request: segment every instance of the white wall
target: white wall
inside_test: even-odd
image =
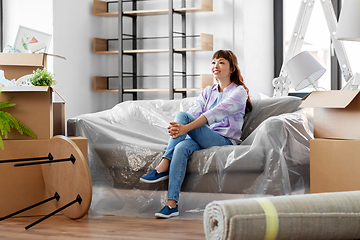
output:
[[[67,101],[66,108],[66,118],[70,118],[85,113],[95,112],[113,107],[118,98],[116,93],[101,93],[93,92],[93,76],[100,75],[105,75],[107,72],[107,66],[108,56],[100,55],[96,55],[92,53],[92,39],[95,37],[107,37],[104,35],[112,36],[112,34],[103,34],[112,31],[117,28],[108,28],[112,26],[111,21],[116,19],[103,18],[99,18],[92,15],[92,0],[53,0],[54,38],[54,53],[64,56],[68,60],[64,60],[57,58],[54,59],[54,72],[56,77],[57,83],[55,87]]]
[[[93,76],[100,75],[117,75],[117,56],[92,54],[92,41],[93,37],[112,38],[117,38],[117,18],[100,17],[92,15],[92,0],[32,0],[4,0],[4,11],[18,12],[22,8],[21,16],[30,27],[47,32],[49,25],[53,35],[53,45],[50,49],[51,53],[58,54],[66,57],[67,61],[54,57],[54,71],[57,82],[56,89],[67,99],[66,112],[66,119],[85,113],[100,111],[113,107],[118,101],[118,93],[103,93],[93,92]],[[247,85],[252,93],[260,92],[272,96],[273,62],[273,18],[272,1],[266,0],[213,0],[213,12],[208,12],[188,14],[187,21],[187,28],[188,34],[210,33],[214,35],[214,51],[220,49],[231,49],[237,54],[240,67]],[[143,74],[168,74],[168,54],[145,54],[139,56],[139,72]],[[168,35],[167,16],[154,16],[152,17],[140,17],[138,34],[146,36]],[[210,73],[210,63],[213,52],[197,52],[188,54],[188,73]],[[153,88],[159,87],[167,88],[167,80],[148,79],[139,86]],[[150,99],[159,98],[168,99],[168,93],[139,94],[144,99]],[[163,43],[150,42],[144,43],[139,46],[147,48],[155,47],[164,48]],[[40,19],[33,23],[29,20],[34,14],[28,9],[35,9]],[[16,37],[9,30],[5,32],[6,38]],[[199,0],[189,1],[188,6],[197,5]],[[190,82],[190,87],[198,87],[198,82]],[[189,40],[189,44],[197,44],[197,42]],[[163,2],[158,5],[164,8]],[[194,96],[199,93],[193,93],[189,96]],[[126,23],[125,27],[129,27]]]
[[[29,1],[25,0],[3,0],[3,26],[4,40],[3,38],[4,45],[8,44],[9,45],[14,46],[15,41],[19,27],[20,25],[26,27],[40,31],[45,33],[52,34],[53,30],[53,15],[52,10],[53,2],[48,0],[33,0]],[[53,71],[53,62],[51,58],[48,62],[48,67],[49,71]],[[49,52],[53,51],[53,40],[50,43]]]
[[[272,97],[273,91],[272,81],[274,76],[274,48],[273,25],[273,1],[263,0],[253,0],[249,1],[243,0],[243,10],[242,14],[243,18],[243,24],[237,27],[237,29],[243,28],[244,41],[243,48],[243,59],[244,78],[248,87],[252,93],[259,92]]]

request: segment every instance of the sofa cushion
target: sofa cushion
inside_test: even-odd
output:
[[[243,140],[247,138],[262,122],[268,118],[273,116],[277,116],[281,114],[294,112],[298,110],[301,103],[301,98],[288,96],[280,97],[272,97],[272,98],[261,96],[250,96],[253,107],[253,110],[245,115],[242,135],[241,140]]]

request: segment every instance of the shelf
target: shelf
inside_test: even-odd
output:
[[[118,12],[108,12],[108,4],[106,1],[94,0],[93,3],[93,15],[99,16],[112,17],[116,17],[118,16]],[[188,8],[181,8],[173,9],[174,12],[189,13],[201,12],[208,11],[212,11],[213,9],[213,5],[212,0],[201,0],[201,5],[200,7]],[[165,15],[169,13],[169,9],[161,9],[159,10],[146,10],[128,11],[124,11],[123,13],[124,15],[139,16],[160,15]]]
[[[167,92],[170,90],[168,89],[123,89],[123,92],[126,93],[143,92]],[[182,92],[197,91],[201,91],[204,89],[200,89],[192,88],[193,89],[187,88],[181,88],[179,89],[174,89],[174,92]],[[115,90],[97,90],[94,92],[118,92],[118,89],[113,89]]]
[[[123,89],[123,92],[127,93],[140,92],[167,92],[170,90],[168,89]]]
[[[93,52],[97,54],[118,54],[118,51],[108,51],[108,40],[106,39],[98,38],[94,38],[93,41]]]
[[[109,87],[109,82],[108,77],[104,76],[95,76],[94,79],[94,91],[97,92],[118,92],[118,89],[108,89]],[[200,84],[201,88],[182,88],[174,89],[175,92],[194,91],[202,91],[206,86],[214,84],[213,83],[213,79],[211,74],[200,74]],[[169,89],[123,89],[124,94],[125,93],[142,92],[169,91]]]
[[[203,51],[213,51],[213,36],[209,34],[200,33],[200,47],[198,48],[186,48],[174,49],[175,52],[182,52]],[[96,54],[118,54],[118,51],[108,51],[108,40],[106,39],[98,38],[94,38],[93,41],[93,52]],[[134,54],[153,53],[164,53],[169,52],[169,49],[138,49],[136,50],[124,50],[123,53],[126,54]]]
[[[93,0],[93,15],[111,17],[117,17],[119,26],[123,26],[124,18],[130,18],[132,27],[132,34],[124,34],[123,28],[121,28],[117,39],[93,38],[93,52],[96,54],[108,54],[118,55],[119,64],[118,73],[119,76],[94,76],[94,92],[118,92],[119,96],[119,102],[123,102],[123,96],[126,92],[132,94],[132,99],[137,101],[139,92],[169,92],[170,99],[174,99],[174,93],[181,93],[183,98],[187,96],[187,92],[194,91],[201,91],[207,86],[213,84],[213,78],[211,74],[190,75],[186,73],[187,58],[185,52],[204,51],[213,51],[213,36],[208,34],[192,35],[186,35],[186,24],[181,24],[181,32],[174,32],[174,16],[178,14],[181,18],[182,23],[186,23],[187,13],[192,13],[208,11],[213,11],[213,0],[200,0],[200,7],[186,7],[186,0],[181,2],[181,8],[174,8],[174,4],[173,0],[169,0],[167,8],[156,10],[132,10],[128,11],[128,9],[138,9],[137,0],[126,0],[132,4],[126,6],[126,10],[124,11],[123,1]],[[169,75],[141,76],[137,75],[137,54],[145,54],[148,53],[167,53],[169,56]],[[169,36],[156,37],[141,37],[137,38],[137,20],[138,16],[151,16],[153,15],[167,15],[169,19]],[[168,77],[168,88],[152,89],[153,88],[143,89],[138,89],[139,78],[153,77],[156,79],[160,77]],[[161,44],[159,49],[138,49],[137,41],[149,39],[159,39],[167,38],[169,45],[164,49]],[[200,88],[186,88],[186,78],[191,76],[201,76]],[[182,71],[174,71],[174,54],[182,54]],[[130,56],[133,68],[130,72],[124,72],[123,65],[125,55]],[[197,39],[196,44],[192,44],[186,45],[187,40],[192,37],[200,37],[200,44]],[[129,40],[133,41],[131,46],[126,45],[129,49],[124,49],[124,40]],[[126,83],[131,83],[129,88],[124,88],[124,79],[130,77],[130,80],[126,80]],[[181,46],[178,42],[174,47],[174,38],[181,38]],[[110,6],[110,4],[118,4],[118,9],[124,12],[116,12],[115,6]],[[110,42],[115,40],[122,44],[115,45]],[[181,83],[179,79],[175,81],[175,77],[181,77]],[[118,82],[111,80],[109,78],[116,78]],[[173,85],[177,83],[178,89]],[[157,5],[161,7],[165,4]],[[193,47],[194,45],[200,47]],[[180,46],[182,48],[175,48]]]
[[[116,17],[118,16],[118,12],[108,12],[108,3],[106,1],[94,0],[93,1],[93,15],[99,16]]]
[[[108,82],[108,77],[100,76],[94,76],[93,85],[94,89],[94,92],[118,92],[118,89],[113,89],[115,90],[109,89]]]
[[[200,74],[200,83],[201,89],[205,89],[207,85],[208,86],[212,86],[214,82],[214,80],[212,74]]]

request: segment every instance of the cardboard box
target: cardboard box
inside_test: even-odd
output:
[[[303,102],[300,107],[308,108],[306,107],[314,108],[314,137],[317,138],[340,139],[360,139],[360,98],[359,90],[349,91],[344,91],[337,90],[333,91],[315,91],[308,95]]]
[[[53,105],[53,134],[54,136],[59,135],[65,135],[65,102],[54,102]]]
[[[88,162],[88,139],[83,137],[67,137],[70,139],[77,145],[83,154],[87,162]]]
[[[50,197],[46,192],[43,178],[41,165],[14,168],[14,163],[1,163],[0,166],[0,216],[3,217],[9,214],[44,200]],[[49,140],[8,140],[4,142],[4,150],[0,150],[0,160],[4,160],[35,157],[43,157],[48,155],[48,146]],[[55,204],[47,203],[19,215],[21,216],[44,215],[56,210]]]
[[[15,106],[5,109],[8,112],[18,120],[24,124],[37,134],[37,139],[49,139],[55,135],[65,135],[65,101],[53,88],[46,86],[31,86],[11,87],[7,86],[2,88],[2,92],[0,95],[0,102],[8,101],[11,98],[11,103],[15,103]],[[32,138],[23,134],[18,133],[14,128],[5,140],[18,139],[16,140],[24,139],[31,140]],[[54,90],[63,100],[63,102],[53,102],[53,94]]]
[[[50,139],[53,135],[53,106],[52,95],[53,89],[50,87],[38,87],[30,86],[12,87],[6,86],[8,87],[3,87],[0,96],[0,102],[5,102],[12,98],[11,102],[16,104],[15,106],[5,109],[8,112],[19,121],[24,124],[37,134],[37,139]],[[8,136],[7,140],[15,139],[19,140],[23,139],[27,140],[31,140],[32,138],[26,135],[18,133],[16,130],[12,129]]]
[[[343,140],[321,139],[310,140],[310,189],[311,193],[333,192],[350,191],[360,190],[360,176],[359,172],[360,166],[360,140]]]
[[[41,165],[37,165],[22,167],[14,167],[14,163],[0,163],[0,217],[2,217],[39,202],[51,197],[47,194],[43,177]],[[0,150],[0,160],[20,159],[27,158],[43,157],[48,155],[49,140],[6,140],[4,143],[4,150]],[[56,210],[55,204],[49,202],[16,216],[25,216],[44,215]],[[80,137],[68,137],[79,147],[86,159],[88,155],[87,150],[87,139]]]
[[[0,68],[5,72],[5,78],[9,80],[16,79],[28,74],[32,74],[34,70],[46,68],[47,66],[47,54],[45,53],[0,53]]]
[[[18,120],[23,123],[36,133],[38,135],[38,139],[47,139],[55,135],[65,135],[65,100],[58,94],[63,101],[61,102],[51,102],[47,105],[48,100],[43,96],[45,94],[47,98],[50,93],[52,93],[51,89],[45,90],[45,87],[35,89],[24,89],[5,87],[2,92],[9,92],[2,94],[0,96],[0,101],[8,101],[8,96],[13,95],[15,99],[11,102],[18,102],[25,106],[19,110],[27,110],[23,112],[16,111],[16,115],[21,114],[21,118],[30,117],[32,122],[27,124],[19,119]],[[25,75],[32,74],[34,70],[46,68],[47,64],[47,56],[50,55],[66,59],[62,56],[43,53],[0,53],[0,69],[4,70],[6,79],[17,79]],[[53,116],[49,118],[53,126],[48,129],[46,133],[34,130],[33,127],[28,126],[35,123],[32,115],[40,113],[42,118],[46,115],[44,120],[37,119],[38,125],[41,125],[42,121],[47,123],[42,128],[48,127],[48,115],[53,113]],[[8,139],[32,139],[29,137],[16,133],[13,131]],[[36,94],[36,98],[28,98],[29,103],[24,104],[27,97],[32,97]],[[26,115],[31,108],[34,114]],[[51,107],[44,112],[44,107],[48,108],[49,106]],[[6,111],[13,112],[14,110],[7,109]],[[18,104],[15,108],[20,108]],[[48,90],[49,93],[44,93]],[[19,93],[15,93],[17,90]],[[23,96],[18,96],[20,94]]]

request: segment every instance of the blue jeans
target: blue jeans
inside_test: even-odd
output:
[[[182,136],[178,137],[174,139],[171,136],[166,149],[163,157],[171,160],[170,164],[169,175],[168,199],[174,200],[178,202],[179,198],[180,189],[184,179],[187,167],[187,163],[188,159],[193,152],[202,149],[208,148],[216,146],[232,145],[232,143],[228,138],[224,137],[213,131],[206,125],[201,127],[193,130]],[[179,112],[176,116],[174,121],[185,125],[195,120],[193,116],[185,112]],[[185,138],[188,134],[191,138]]]

